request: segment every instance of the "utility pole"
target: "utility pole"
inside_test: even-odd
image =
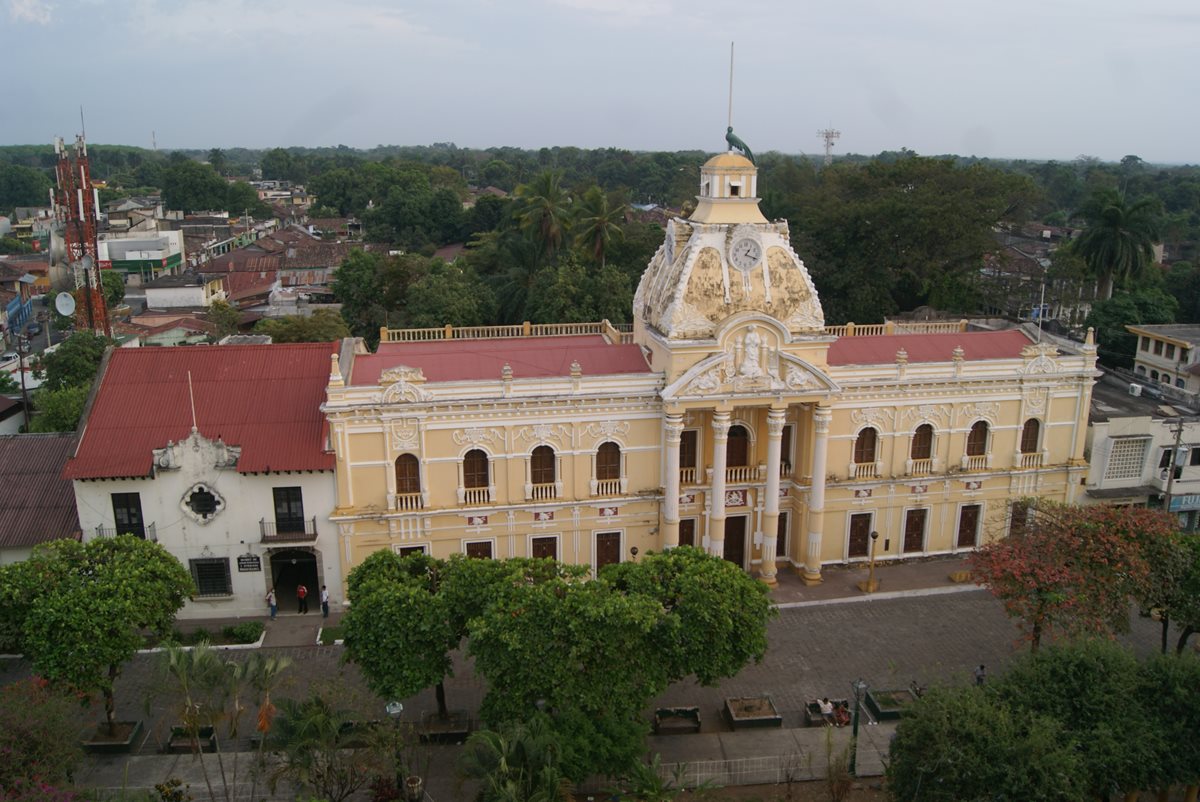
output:
[[[1177,469],[1182,467],[1180,456],[1182,435],[1184,427],[1184,420],[1181,415],[1176,422],[1174,447],[1172,448],[1168,466],[1167,486],[1165,492],[1165,509],[1169,514],[1173,493],[1173,486]]]
[[[841,132],[835,129],[828,128],[817,131],[817,137],[824,139],[824,165],[828,166],[832,164],[832,150],[834,141],[841,137]]]

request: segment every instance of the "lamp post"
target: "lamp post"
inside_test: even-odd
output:
[[[851,776],[856,776],[857,741],[859,724],[862,695],[868,687],[867,683],[860,678],[850,682],[854,695],[854,708],[852,722],[852,731],[849,766],[849,772]]]
[[[878,531],[872,531],[870,534],[871,545],[869,559],[869,572],[868,579],[864,582],[858,582],[858,588],[862,591],[868,593],[874,593],[877,589],[877,582],[875,579],[875,569],[876,547],[879,536]]]
[[[24,429],[28,434],[30,427],[30,419],[28,395],[26,385],[25,368],[26,356],[29,352],[30,348],[29,340],[27,335],[21,334],[18,339],[17,345],[19,356],[19,371],[21,380],[22,400],[22,404],[24,420]]]
[[[394,721],[394,756],[395,786],[397,794],[402,794],[404,790],[404,772],[402,762],[401,718],[404,708],[403,704],[398,701],[389,701],[385,707],[386,714]]]

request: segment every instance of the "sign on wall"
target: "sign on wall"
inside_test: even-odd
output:
[[[248,553],[237,557],[238,572],[260,572],[262,569],[260,556]]]

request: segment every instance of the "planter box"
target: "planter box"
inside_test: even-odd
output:
[[[865,697],[865,705],[877,721],[895,720],[901,718],[906,708],[916,701],[916,696],[910,689],[898,689],[896,690],[867,690]]]
[[[194,749],[193,741],[190,733],[186,727],[180,726],[173,726],[165,750],[169,754],[191,754]],[[208,726],[198,728],[196,744],[201,752],[210,752],[215,751],[215,734],[213,728]]]
[[[699,707],[673,707],[657,709],[654,714],[653,725],[653,732],[660,735],[698,733],[701,728],[701,719]]]
[[[782,727],[782,717],[778,712],[769,695],[763,696],[726,698],[724,708],[725,714],[733,729]]]
[[[419,733],[420,740],[424,742],[443,743],[452,743],[456,744],[464,742],[472,730],[472,721],[468,712],[464,710],[449,710],[447,718],[442,718],[435,713],[426,715],[423,720]]]
[[[138,748],[144,739],[142,721],[132,722],[117,722],[118,736],[112,740],[99,731],[106,725],[100,724],[96,731],[87,733],[82,740],[81,746],[85,752],[91,754],[127,754]]]

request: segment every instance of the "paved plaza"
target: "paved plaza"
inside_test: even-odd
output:
[[[859,677],[875,688],[904,688],[914,681],[922,685],[970,683],[972,668],[983,662],[992,676],[1000,674],[1015,655],[1029,648],[1018,642],[1019,632],[990,594],[973,586],[956,586],[944,581],[946,562],[929,569],[929,587],[904,590],[901,595],[868,599],[848,592],[805,601],[793,595],[770,625],[770,645],[764,661],[709,689],[687,681],[670,687],[652,706],[699,706],[704,723],[701,735],[653,738],[650,745],[667,762],[728,759],[753,754],[782,754],[793,749],[815,752],[819,730],[801,731],[804,703],[815,697],[850,697],[850,682]],[[291,657],[293,664],[278,696],[303,696],[312,688],[335,694],[339,703],[367,719],[385,719],[381,701],[367,690],[355,666],[344,664],[342,647],[313,645],[320,616],[286,616],[270,624],[265,649]],[[117,687],[118,717],[150,721],[151,734],[133,762],[112,758],[93,760],[82,781],[104,786],[122,785],[128,767],[131,785],[138,774],[155,775],[149,784],[170,776],[191,776],[196,770],[189,757],[157,756],[159,742],[175,717],[166,698],[152,698],[149,717],[144,703],[154,686],[156,656],[139,655],[125,669]],[[764,731],[749,737],[729,732],[720,715],[725,697],[759,695],[768,692],[784,717],[784,730]],[[445,682],[450,707],[476,712],[486,689],[460,655],[456,661],[456,676]],[[432,751],[429,792],[437,802],[462,798],[453,774],[453,748]],[[1142,655],[1157,649],[1158,625],[1137,617],[1126,640]],[[405,701],[406,718],[436,710],[431,689]],[[866,728],[865,744],[885,753],[890,727]],[[29,671],[25,662],[9,660],[0,662],[0,681],[8,681]],[[866,770],[879,771],[879,754],[859,755]],[[847,740],[848,734],[839,730],[838,739]]]

